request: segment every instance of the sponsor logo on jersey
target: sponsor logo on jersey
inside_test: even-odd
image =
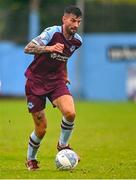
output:
[[[66,62],[68,59],[68,57],[57,53],[51,53],[51,58],[54,60],[62,61]]]
[[[35,106],[34,105],[32,102],[28,102],[28,108],[31,109]]]

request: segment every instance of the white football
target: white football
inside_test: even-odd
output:
[[[78,157],[76,153],[72,150],[68,149],[64,149],[57,153],[55,160],[56,165],[57,169],[62,170],[70,170],[76,167],[78,163]]]

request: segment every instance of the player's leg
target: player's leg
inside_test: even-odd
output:
[[[53,101],[53,104],[58,107],[58,108],[61,112],[63,116],[62,118],[61,127],[61,131],[59,141],[58,150],[60,145],[60,147],[64,147],[68,146],[68,142],[70,137],[73,130],[75,117],[75,108],[73,99],[71,95],[64,95],[59,97]]]
[[[27,156],[27,160],[35,160],[36,158],[37,152],[40,146],[40,144],[45,134],[47,126],[47,121],[45,115],[44,110],[37,112],[33,112],[32,115],[35,127],[34,131],[31,134],[29,139],[28,150]]]
[[[35,170],[39,168],[37,159],[36,158],[38,150],[40,146],[40,144],[46,132],[47,125],[47,121],[45,115],[44,110],[43,110],[36,112],[32,112],[32,115],[35,127],[34,131],[32,132],[30,136],[28,145],[27,158],[26,165],[29,171],[30,170]]]
[[[47,122],[44,111],[46,100],[44,96],[38,96],[33,93],[31,89],[32,89],[31,81],[29,80],[27,80],[26,87],[25,86],[27,100],[28,108],[29,112],[33,115],[32,116],[34,123],[35,127],[33,132],[31,134],[29,139],[27,155],[27,160],[26,164],[29,170],[36,170],[38,167],[36,157],[38,150],[39,147],[43,137],[44,137],[45,131],[46,133]]]

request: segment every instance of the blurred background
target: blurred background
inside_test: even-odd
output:
[[[83,39],[83,45],[69,60],[68,65],[69,79],[71,80],[71,84],[70,88],[74,96],[78,99],[108,101],[119,101],[136,100],[136,25],[135,21],[136,17],[136,0],[57,0],[0,0],[0,97],[10,97],[14,96],[21,97],[25,96],[24,90],[25,82],[24,72],[33,59],[33,55],[28,55],[24,54],[24,47],[31,39],[38,35],[47,27],[55,25],[61,25],[61,19],[64,9],[67,5],[74,4],[79,6],[83,12],[83,21],[79,30],[79,32]]]

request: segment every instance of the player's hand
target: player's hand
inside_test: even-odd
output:
[[[64,48],[64,44],[58,43],[54,44],[56,45],[50,46],[46,46],[45,50],[48,52],[56,52],[63,53]]]

